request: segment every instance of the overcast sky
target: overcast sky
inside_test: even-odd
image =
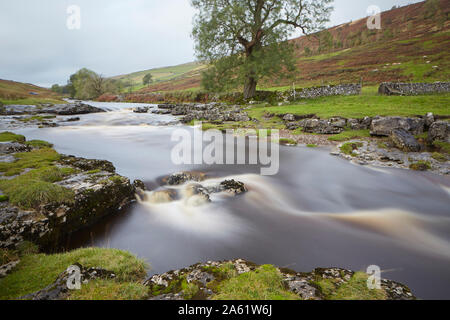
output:
[[[59,0],[0,0],[0,78],[49,86],[54,83],[65,84],[69,76],[84,66],[106,76],[122,74],[158,67],[174,65],[194,61],[193,42],[190,36],[192,19],[194,12],[190,5],[190,0]],[[420,1],[408,0],[335,0],[334,4],[335,10],[331,19],[330,26],[365,17],[367,9],[370,5],[377,5],[384,11],[395,5],[404,5]],[[81,10],[81,29],[69,30],[67,26],[68,13],[67,8],[71,5],[77,5]]]

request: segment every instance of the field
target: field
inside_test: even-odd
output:
[[[64,103],[59,95],[55,93],[50,90],[30,84],[28,84],[0,79],[0,102],[6,105],[7,104],[32,105],[44,103]]]

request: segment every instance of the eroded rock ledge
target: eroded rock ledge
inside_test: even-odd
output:
[[[47,167],[38,169],[26,169],[11,176],[6,176],[6,173],[0,173],[0,181],[14,181],[17,177],[25,180],[19,182],[19,188],[25,188],[27,179],[24,175],[29,175],[31,183],[36,183],[33,174],[44,176],[48,174],[51,178],[37,182],[38,186],[34,189],[25,192],[35,192],[32,205],[21,205],[7,198],[17,192],[6,193],[6,201],[0,202],[0,248],[8,248],[13,249],[23,241],[29,241],[37,244],[43,248],[53,248],[59,245],[66,236],[74,232],[91,225],[103,217],[113,213],[135,200],[135,187],[128,178],[116,174],[113,164],[108,161],[79,158],[71,156],[59,155],[53,150],[49,148],[45,148],[55,160]],[[17,147],[26,143],[1,143],[0,156],[0,163],[9,164],[19,161],[16,156],[18,151],[36,152],[36,156],[40,154],[41,149],[28,146],[24,149]],[[53,192],[63,192],[66,196],[61,200],[51,200],[58,197],[47,196]],[[40,197],[47,199],[40,203],[36,199]],[[53,174],[61,175],[53,178]],[[41,190],[39,183],[44,185]]]
[[[239,260],[201,263],[183,269],[171,271],[163,274],[153,276],[144,283],[150,290],[150,300],[191,300],[214,299],[220,288],[221,284],[233,277],[237,277],[246,273],[258,271],[262,267],[250,262],[240,259]],[[320,268],[308,273],[303,273],[281,268],[275,268],[285,290],[294,294],[303,300],[324,300],[334,298],[333,294],[346,286],[350,286],[364,278],[365,274],[338,268]],[[379,298],[389,300],[416,300],[408,287],[393,281],[382,279],[381,288],[378,292]],[[358,298],[359,293],[363,296],[364,292],[353,292],[353,298]],[[363,283],[360,290],[366,290]],[[326,283],[327,290],[321,285]]]

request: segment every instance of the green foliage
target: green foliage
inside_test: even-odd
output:
[[[54,145],[50,143],[45,141],[39,140],[33,140],[25,142],[25,144],[31,147],[40,149],[45,148],[52,148],[53,146]]]
[[[18,260],[19,258],[16,252],[6,249],[0,248],[0,266],[10,263],[10,262]]]
[[[440,162],[445,162],[447,161],[447,157],[444,155],[440,153],[436,152],[435,151],[432,155],[432,158]]]
[[[239,275],[228,280],[223,281],[218,287],[218,293],[212,298],[216,300],[299,300],[299,297],[293,293],[289,292],[284,286],[282,276],[278,269],[270,265],[265,265],[253,271]]]
[[[433,143],[435,147],[439,149],[441,153],[442,152],[448,154],[450,154],[450,143],[441,141],[436,141]]]
[[[431,163],[427,161],[422,161],[422,160],[415,163],[413,163],[410,165],[410,169],[416,171],[426,171],[431,169]]]
[[[313,32],[321,29],[328,20],[331,9],[329,0],[314,1],[314,5],[297,0],[289,1],[260,1],[256,2],[235,0],[225,2],[204,0],[193,0],[192,5],[197,11],[194,22],[193,37],[196,43],[195,48],[198,58],[212,65],[208,70],[203,73],[203,86],[208,90],[217,92],[244,85],[244,98],[251,98],[255,95],[256,87],[259,80],[269,77],[285,76],[295,71],[295,63],[293,46],[286,41],[296,28],[301,27],[304,31]]]
[[[87,268],[92,267],[99,267],[114,272],[118,278],[109,283],[100,282],[86,286],[85,291],[80,292],[78,298],[97,297],[101,299],[101,286],[106,289],[104,300],[113,294],[122,294],[129,297],[136,297],[143,293],[143,288],[138,286],[136,282],[141,281],[146,275],[147,264],[130,253],[115,249],[86,248],[54,255],[36,254],[27,255],[22,258],[16,270],[5,278],[0,279],[0,300],[17,298],[44,288],[54,282],[59,274],[75,263],[79,263]],[[116,286],[116,283],[124,283]],[[125,292],[120,293],[121,289]]]
[[[22,135],[18,135],[11,132],[3,132],[1,133],[0,134],[0,142],[17,142],[21,143],[25,142],[26,138]]]
[[[71,75],[67,86],[67,90],[72,98],[83,100],[88,100],[97,98],[105,93],[118,93],[122,90],[123,85],[120,80],[114,79],[107,79],[91,70],[83,68]]]
[[[144,85],[148,85],[153,82],[153,77],[151,73],[146,74],[143,78],[143,83]]]
[[[328,140],[333,141],[345,141],[353,139],[360,138],[370,137],[370,130],[346,130],[340,134],[334,135],[328,138]]]
[[[44,147],[44,148],[33,150],[31,152],[17,153],[13,156],[17,159],[13,162],[0,162],[0,172],[4,172],[6,176],[13,176],[21,173],[24,169],[31,168],[38,168],[47,167],[54,162],[60,159],[60,155],[53,149]]]
[[[386,292],[382,289],[375,289],[373,290],[369,289],[367,285],[368,275],[362,272],[357,272],[349,281],[339,286],[337,282],[332,279],[325,279],[319,278],[315,283],[327,300],[386,300],[387,298]]]
[[[316,148],[319,147],[315,144],[308,144],[307,147],[310,148]]]
[[[354,152],[359,148],[363,146],[363,144],[358,142],[357,143],[351,142],[349,143],[343,144],[340,148],[341,151],[345,154],[349,155],[353,157],[355,157],[358,155]]]
[[[41,122],[48,119],[52,119],[56,118],[56,116],[50,115],[46,116],[33,116],[25,118],[20,119],[20,121],[25,122],[37,121],[41,121]]]
[[[283,145],[297,145],[297,142],[295,140],[288,138],[281,138],[279,141],[280,144]]]
[[[85,285],[82,286],[81,290],[76,290],[72,292],[68,300],[94,301],[103,300],[113,301],[115,300],[119,301],[134,300],[142,300],[148,297],[148,288],[142,284],[137,282],[122,282],[110,280],[94,280]]]
[[[3,202],[5,202],[9,200],[9,197],[5,195],[0,195],[0,203]]]

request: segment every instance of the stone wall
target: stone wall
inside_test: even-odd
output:
[[[361,94],[362,87],[361,84],[342,84],[338,85],[332,85],[319,87],[305,88],[300,90],[292,91],[290,92],[291,96],[289,100],[293,100],[301,98],[315,98],[328,96],[343,95],[345,96],[350,95],[357,95]]]
[[[401,83],[385,82],[380,85],[379,90],[379,94],[390,95],[418,95],[422,94],[443,93],[450,92],[450,82],[423,83]]]

